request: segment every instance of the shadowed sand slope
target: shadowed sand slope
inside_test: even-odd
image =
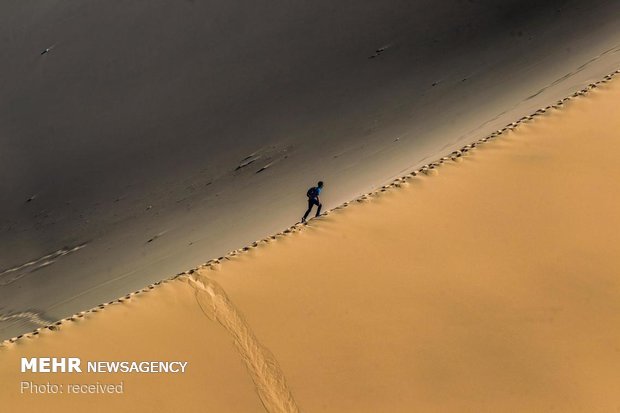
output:
[[[620,198],[615,190],[620,174],[617,157],[620,152],[620,83],[616,80],[524,124],[427,173],[421,173],[379,193],[252,248],[168,282],[150,291],[86,316],[87,320],[64,321],[59,329],[5,344],[0,353],[0,376],[4,384],[0,403],[14,407],[93,407],[100,410],[132,406],[132,411],[151,411],[154,404],[186,411],[267,411],[349,412],[576,411],[599,412],[619,409],[620,317]],[[126,380],[125,395],[105,398],[19,395],[19,380],[63,382],[76,379],[65,376],[34,377],[18,373],[18,358],[42,354],[79,356],[83,359],[180,359],[190,361],[189,372],[181,376],[78,377],[82,380]]]
[[[325,207],[331,208],[394,179],[400,175],[570,93],[620,66],[620,2],[612,0],[413,0],[214,1],[124,0],[121,5],[102,0],[16,0],[0,2],[0,227],[0,339],[9,338],[115,298],[272,233],[301,219],[307,187],[325,180]]]

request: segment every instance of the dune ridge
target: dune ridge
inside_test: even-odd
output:
[[[124,410],[130,402],[134,411],[176,410],[181,404],[186,411],[457,411],[610,411],[620,403],[616,395],[617,373],[612,369],[619,350],[616,330],[620,285],[617,280],[617,197],[599,188],[611,189],[620,172],[613,159],[618,150],[616,101],[620,91],[616,82],[529,125],[523,125],[612,79],[619,70],[595,83],[377,189],[327,212],[325,217],[305,225],[298,224],[192,269],[9,342],[2,342],[3,366],[0,373],[10,390],[0,396],[9,405],[64,407],[88,403],[84,397],[24,396],[10,388],[23,379],[38,380],[41,376],[19,373],[19,357],[48,355],[157,360],[172,357],[189,360],[191,372],[182,377],[113,376],[127,381],[128,394],[98,402],[95,411]],[[76,378],[56,375],[45,377],[66,383]],[[80,379],[110,380],[110,376],[92,375]],[[118,348],[99,344],[118,339]]]
[[[149,2],[130,0],[124,13],[103,4],[75,4],[41,10],[28,1],[0,6],[7,18],[0,30],[6,40],[1,47],[8,63],[2,91],[4,116],[0,120],[3,174],[8,177],[3,191],[0,272],[66,247],[88,242],[87,247],[0,288],[1,315],[32,311],[47,319],[58,320],[109,301],[280,230],[296,222],[305,191],[319,176],[327,183],[326,209],[335,207],[485,135],[600,78],[620,65],[620,54],[612,50],[619,45],[618,5],[608,0],[535,2],[521,0],[462,2],[357,2],[351,7],[335,7],[328,1],[256,7],[253,3]],[[0,321],[0,340],[18,336],[40,326],[25,320]]]
[[[332,212],[343,209],[355,202],[360,203],[389,189],[397,188],[419,174],[432,175],[439,166],[448,161],[457,161],[477,146],[501,136],[502,134],[530,121],[552,109],[559,109],[567,102],[578,97],[584,96],[590,91],[603,84],[611,81],[620,73],[620,69],[617,69],[594,82],[562,99],[539,109],[534,112],[508,124],[501,128],[440,158],[396,179],[391,183],[369,192],[329,210],[322,212],[322,216],[328,215]],[[109,305],[126,301],[137,295],[148,292],[164,283],[175,280],[181,277],[187,277],[206,269],[219,269],[225,260],[246,252],[262,244],[268,243],[283,236],[303,230],[308,223],[297,223],[280,232],[253,242],[249,245],[237,249],[217,258],[211,259],[196,267],[179,273],[169,278],[153,283],[142,289],[129,293],[122,297],[99,305],[90,309],[78,312],[71,316],[59,320],[51,324],[47,324],[29,333],[25,333],[2,341],[0,346],[5,346],[25,338],[29,338],[38,335],[42,329],[57,330],[63,323],[81,318],[90,313],[95,313],[104,309]],[[40,325],[46,322],[35,312],[24,312],[24,317],[36,320]],[[6,319],[23,317],[20,314],[8,315]],[[83,248],[83,244],[75,248]],[[191,284],[196,286],[195,282]]]

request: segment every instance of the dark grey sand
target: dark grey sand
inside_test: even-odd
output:
[[[119,296],[240,247],[297,222],[305,209],[305,190],[320,178],[327,183],[322,197],[327,208],[350,199],[569,94],[620,66],[620,2],[610,1],[319,1],[129,1],[9,0],[0,4],[0,338],[7,338]]]

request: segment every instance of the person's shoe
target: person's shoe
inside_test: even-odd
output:
[[[301,223],[305,223],[306,222],[306,218],[303,218],[302,216]]]

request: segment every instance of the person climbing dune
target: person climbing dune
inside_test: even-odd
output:
[[[301,220],[302,223],[305,223],[307,218],[315,204],[317,207],[316,216],[317,218],[320,214],[322,206],[319,196],[324,184],[322,181],[319,181],[316,187],[312,187],[307,191],[308,203],[308,208]]]

